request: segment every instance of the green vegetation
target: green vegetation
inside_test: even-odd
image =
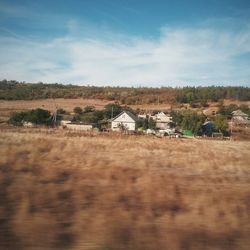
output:
[[[112,103],[105,106],[103,110],[95,110],[95,106],[87,106],[82,109],[81,107],[75,107],[74,110],[75,115],[74,116],[72,121],[77,122],[82,122],[86,123],[95,124],[96,127],[101,128],[101,124],[102,124],[106,122],[113,117],[117,116],[120,113],[124,110],[128,109],[129,108],[125,106],[123,107],[116,103]],[[130,108],[131,112],[135,112],[131,110]]]
[[[66,114],[66,111],[64,109],[60,108],[57,110],[57,114],[64,115],[62,114]]]
[[[85,108],[84,106],[83,112],[86,113],[87,113],[95,111],[95,107],[93,106],[86,106]]]
[[[114,103],[110,104],[109,104],[105,106],[104,113],[105,117],[109,119],[112,118],[113,118],[122,112],[123,108],[118,104],[112,104]]]
[[[216,86],[213,86],[209,87],[188,87],[180,88],[177,94],[176,98],[177,102],[184,103],[201,103],[202,107],[207,105],[207,101],[209,100],[217,102],[221,99],[232,99],[244,101],[250,100],[250,88],[246,87],[226,87]]]
[[[147,115],[146,119],[138,119],[136,126],[138,128],[143,128],[143,130],[151,129],[155,129],[156,125],[156,122],[151,118],[153,117],[148,117]]]
[[[11,124],[19,126],[23,124],[23,122],[30,122],[34,124],[37,124],[52,125],[52,118],[50,112],[46,110],[38,108],[30,111],[22,112],[15,112],[11,114],[9,121]]]
[[[228,124],[226,120],[226,117],[222,115],[219,114],[214,117],[214,121],[215,131],[220,132],[224,135],[228,136],[229,134],[229,129]]]
[[[23,125],[23,121],[25,121],[25,117],[27,113],[28,112],[15,112],[11,114],[9,121],[9,123],[15,125],[15,126],[19,126]]]
[[[81,107],[75,107],[74,109],[74,113],[76,114],[80,114],[79,115],[83,113],[83,111]]]
[[[0,99],[9,100],[27,100],[53,98],[87,98],[111,100],[119,102],[123,105],[161,103],[188,103],[193,107],[206,107],[208,101],[218,101],[221,99],[232,99],[246,101],[250,100],[250,88],[246,87],[219,87],[215,86],[205,87],[194,87],[174,88],[170,87],[152,88],[148,88],[142,87],[138,88],[118,87],[105,87],[85,86],[81,86],[57,84],[50,84],[38,83],[34,84],[14,81],[1,80],[0,83]]]
[[[231,104],[227,106],[224,106],[222,103],[219,107],[218,114],[220,114],[227,117],[227,118],[231,118],[232,114],[232,112],[238,109],[239,109],[250,116],[250,109],[247,105],[243,104],[238,106],[239,105],[233,104]]]
[[[186,111],[173,111],[172,110],[171,115],[173,118],[173,122],[179,127],[184,130],[186,130],[191,131],[194,135],[198,135],[202,133],[202,125],[204,122],[206,118],[203,114],[200,114],[194,111],[188,110],[184,110]]]

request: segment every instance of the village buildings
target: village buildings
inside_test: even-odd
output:
[[[146,113],[137,115],[127,110],[125,110],[113,118],[100,120],[96,123],[88,124],[81,121],[73,122],[73,120],[62,120],[61,123],[62,127],[65,128],[74,130],[89,131],[94,129],[102,131],[126,131],[133,132],[139,129],[139,131],[148,134],[162,135],[166,135],[170,136],[175,134],[180,131],[182,135],[189,136],[193,136],[193,133],[190,131],[184,130],[176,128],[171,115],[164,112],[159,112],[154,114]],[[214,121],[207,117],[206,121],[201,125],[201,132],[203,136],[214,137],[212,136],[219,132],[215,128]],[[232,119],[231,121],[235,124],[250,124],[250,121],[247,114],[246,114],[240,110],[236,110],[232,112]],[[149,121],[151,125],[149,126]]]
[[[148,114],[141,114],[137,116],[142,119],[151,118],[155,121],[156,125],[156,129],[164,130],[172,128],[171,127],[171,123],[173,123],[172,117],[168,114],[166,114],[163,112],[159,112],[154,115]]]

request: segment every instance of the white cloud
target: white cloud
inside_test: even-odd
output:
[[[49,82],[75,83],[80,84],[144,86],[180,85],[230,84],[237,85],[250,84],[250,73],[249,68],[250,54],[250,31],[249,27],[236,31],[208,27],[186,28],[171,28],[163,27],[159,39],[151,39],[134,37],[127,35],[115,34],[108,30],[102,31],[95,27],[89,35],[90,28],[83,27],[75,21],[69,21],[68,26],[68,35],[44,42],[23,40],[16,37],[0,37],[0,78],[36,82],[40,81]],[[248,61],[244,62],[239,59],[243,55],[247,55]]]

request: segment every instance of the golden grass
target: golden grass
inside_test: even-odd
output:
[[[76,98],[70,99],[58,98],[56,99],[50,99],[28,100],[16,100],[12,101],[0,100],[0,121],[8,120],[10,113],[17,111],[21,111],[38,108],[41,108],[53,111],[55,110],[55,104],[58,108],[62,108],[71,113],[76,106],[84,107],[89,105],[94,106],[98,109],[103,109],[106,104],[113,102],[105,100],[97,99],[88,99]],[[171,106],[177,108],[181,105],[177,104],[166,103],[164,104],[154,104],[132,105],[128,105],[134,110],[138,109],[147,110],[145,111],[160,110],[165,111],[170,109]],[[224,105],[228,105],[233,103],[238,105],[243,104],[250,106],[250,102],[248,101],[224,100]],[[206,109],[210,112],[213,110],[218,111],[218,102],[209,102],[210,107]],[[189,104],[185,104],[182,106],[192,109]]]
[[[51,99],[29,100],[18,100],[12,101],[0,100],[0,117],[4,118],[8,118],[11,112],[17,111],[30,110],[28,109],[42,108],[47,110],[54,111],[56,105],[58,108],[62,108],[67,111],[72,112],[74,108],[74,107],[79,106],[83,108],[84,107],[89,105],[93,105],[98,109],[103,109],[105,105],[106,105],[111,102],[105,100],[91,99],[84,99],[80,98],[70,99],[56,98],[58,99]]]
[[[1,129],[0,137],[0,249],[26,249],[30,250],[63,249],[79,250],[83,249],[110,250],[124,249],[139,250],[169,249],[192,250],[231,249],[248,250],[250,245],[250,153],[250,143],[230,141],[202,141],[193,139],[163,139],[151,137],[108,134],[77,133],[57,130],[35,129]]]

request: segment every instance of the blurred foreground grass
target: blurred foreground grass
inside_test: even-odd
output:
[[[208,141],[176,139],[162,139],[144,136],[105,135],[72,133],[63,131],[28,129],[1,129],[0,137],[0,249],[26,249],[30,250],[67,249],[78,250],[82,249],[111,250],[123,249],[140,250],[168,249],[172,250],[213,249],[235,249],[250,250],[250,142]]]

